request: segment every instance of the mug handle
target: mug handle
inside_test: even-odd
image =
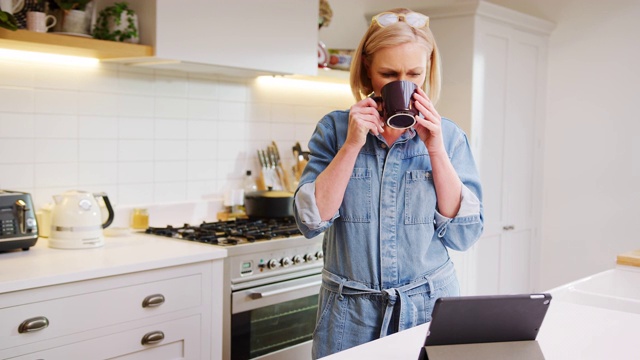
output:
[[[57,20],[55,16],[51,15],[47,15],[45,18],[45,25],[47,29],[47,30],[55,26],[57,22]],[[46,24],[48,23],[51,18],[53,20],[51,24]]]
[[[384,113],[383,100],[381,96],[371,96],[372,99],[376,102],[377,106],[377,110],[380,116],[384,118]]]

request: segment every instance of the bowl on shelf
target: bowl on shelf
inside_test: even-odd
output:
[[[345,70],[350,70],[351,61],[355,50],[341,49],[329,49],[328,52],[329,56],[329,60],[327,66],[332,69]]]

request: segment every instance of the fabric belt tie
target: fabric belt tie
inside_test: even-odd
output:
[[[430,297],[433,290],[433,279],[437,278],[445,270],[449,268],[447,263],[431,273],[423,276],[415,281],[400,287],[381,290],[370,289],[363,284],[359,282],[348,280],[323,269],[323,287],[330,291],[337,292],[339,301],[343,299],[345,295],[355,295],[372,294],[381,295],[385,298],[386,307],[380,332],[380,338],[385,337],[388,332],[391,320],[397,304],[399,324],[397,331],[401,331],[416,326],[417,315],[415,305],[414,307],[406,293],[411,290],[422,286],[428,284]]]

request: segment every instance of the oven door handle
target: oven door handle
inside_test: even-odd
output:
[[[270,291],[259,291],[251,292],[249,296],[253,299],[259,299],[281,294],[302,289],[312,287],[320,286],[322,283],[321,279],[320,281],[315,281],[303,284],[288,287],[274,290]]]

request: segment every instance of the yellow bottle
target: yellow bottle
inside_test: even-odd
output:
[[[149,217],[147,209],[143,208],[134,208],[132,212],[131,225],[131,229],[147,229],[149,226]]]

